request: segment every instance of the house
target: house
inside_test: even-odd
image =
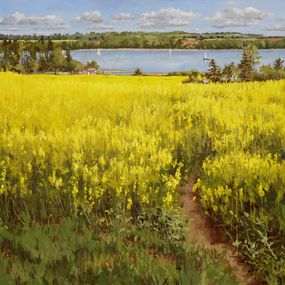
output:
[[[199,44],[199,41],[195,39],[189,38],[190,39],[185,39],[183,42],[183,46],[186,47],[194,47]]]
[[[85,66],[83,69],[78,72],[78,74],[85,75],[97,74],[97,69],[91,67]]]

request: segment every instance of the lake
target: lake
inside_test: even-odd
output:
[[[200,71],[206,71],[208,68],[208,61],[203,60],[205,53],[208,58],[215,58],[219,66],[223,67],[226,64],[233,62],[237,63],[240,62],[242,55],[242,50],[210,50],[206,51],[200,50],[167,50],[131,49],[102,49],[98,56],[97,54],[97,50],[75,50],[71,53],[74,59],[78,60],[84,63],[94,60],[97,61],[101,69],[108,73],[114,73],[129,74],[133,73],[136,68],[140,68],[143,72],[154,73],[166,73],[176,71],[185,71],[193,69],[197,69]],[[280,50],[258,50],[261,57],[261,64],[272,64],[274,60],[278,57],[285,59],[285,50],[278,49]]]

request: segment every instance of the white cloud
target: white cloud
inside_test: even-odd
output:
[[[268,14],[267,12],[266,12],[253,7],[248,7],[244,9],[241,9],[233,7],[231,8],[227,8],[221,11],[216,13],[217,14],[212,17],[207,17],[206,19],[212,22],[212,27],[218,28],[241,27],[247,27],[253,25],[262,20],[269,15]]]
[[[26,25],[37,26],[41,25],[42,26],[46,26],[58,28],[66,28],[68,27],[65,22],[61,19],[54,15],[38,16],[28,16],[22,13],[16,12],[12,14],[2,18],[0,18],[0,25],[6,25],[4,26],[13,25]]]
[[[264,30],[269,31],[278,31],[285,32],[285,22],[283,23],[276,24],[270,27],[268,27]]]
[[[113,16],[112,19],[116,21],[128,21],[133,19],[136,18],[129,13],[120,13],[120,14]]]
[[[85,23],[89,23],[96,24],[103,23],[103,19],[102,14],[98,11],[92,11],[90,12],[86,12],[82,15],[75,18],[76,21],[79,21]]]
[[[107,24],[101,23],[100,23],[87,27],[87,30],[112,30],[115,28],[112,26]]]
[[[139,21],[139,26],[140,28],[149,29],[154,29],[175,28],[189,26],[191,26],[192,22],[192,21],[199,15],[191,11],[184,11],[180,9],[170,8],[166,8],[168,9],[162,9],[158,11],[154,11],[142,14]]]
[[[97,11],[89,11],[91,12],[86,12],[82,15],[77,17],[75,17],[75,20],[86,24],[90,24],[90,26],[86,28],[89,30],[110,30],[114,29],[113,26],[110,25],[104,20],[102,15],[101,12]]]
[[[236,4],[236,3],[244,1],[244,0],[228,0],[228,3],[231,4]],[[249,0],[246,0],[247,1]]]
[[[21,30],[18,28],[0,28],[0,32],[13,32]]]

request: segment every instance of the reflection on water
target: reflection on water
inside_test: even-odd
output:
[[[127,50],[111,50],[101,49],[99,55],[97,50],[78,50],[72,51],[72,55],[75,59],[85,63],[88,61],[96,60],[102,69],[107,73],[113,73],[128,74],[133,73],[136,68],[139,68],[145,72],[166,73],[176,71],[185,71],[193,69],[197,69],[200,71],[206,71],[208,68],[208,62],[203,59],[205,55],[205,51],[199,50],[145,50],[141,49]],[[218,64],[222,67],[226,64],[233,62],[237,63],[241,60],[242,54],[242,50],[210,50],[206,52],[208,58],[215,58]],[[261,64],[272,64],[274,60],[278,57],[285,59],[285,50],[260,50],[261,60]]]

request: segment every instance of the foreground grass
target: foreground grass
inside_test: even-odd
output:
[[[222,256],[213,251],[208,251],[198,246],[194,247],[187,247],[183,239],[179,240],[181,233],[173,228],[168,229],[163,225],[154,224],[154,221],[142,218],[139,225],[134,223],[122,216],[116,216],[110,213],[107,218],[92,219],[92,227],[86,225],[84,220],[80,219],[74,220],[65,220],[56,225],[31,225],[27,219],[22,226],[12,230],[1,228],[0,242],[2,254],[0,260],[0,284],[111,284],[224,284],[238,284],[227,267]],[[176,233],[176,240],[170,237]]]

